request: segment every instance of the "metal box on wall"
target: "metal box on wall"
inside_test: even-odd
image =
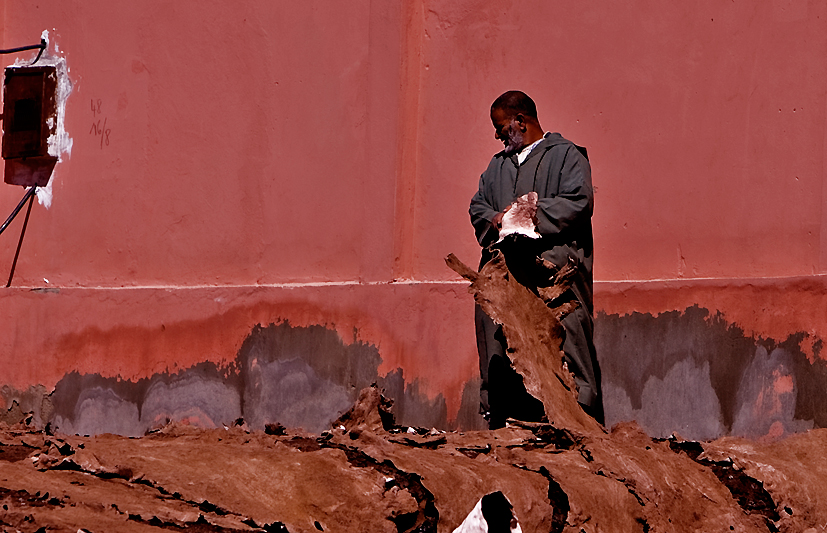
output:
[[[6,67],[5,72],[3,90],[3,123],[2,156],[6,161],[4,179],[6,183],[27,186],[46,186],[58,157],[48,155],[48,138],[56,133],[57,121],[56,91],[57,85],[57,76],[55,66],[43,66],[41,67]]]

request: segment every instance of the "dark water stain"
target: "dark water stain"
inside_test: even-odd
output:
[[[174,373],[160,373],[135,381],[69,372],[59,381],[51,395],[41,386],[19,392],[7,386],[0,389],[7,408],[1,420],[14,424],[27,412],[35,425],[69,433],[92,434],[107,432],[138,436],[173,419],[205,427],[222,427],[243,418],[251,429],[263,429],[268,424],[299,426],[314,432],[323,430],[355,401],[361,389],[375,383],[394,401],[393,412],[399,425],[467,430],[484,429],[486,425],[479,415],[479,376],[467,376],[456,420],[449,420],[444,396],[428,397],[417,380],[407,380],[401,367],[381,377],[377,372],[382,359],[376,346],[356,341],[346,345],[335,331],[320,326],[294,327],[287,322],[252,328],[231,365],[221,368],[207,361]],[[765,434],[774,422],[781,422],[785,432],[802,431],[809,427],[827,427],[827,362],[817,357],[812,364],[800,348],[803,332],[782,340],[751,337],[709,310],[694,306],[684,310],[656,315],[637,313],[622,316],[597,313],[594,335],[605,383],[621,389],[631,405],[630,417],[642,410],[660,417],[665,435],[669,435],[669,411],[683,399],[663,381],[655,401],[651,397],[653,380],[675,379],[675,368],[686,368],[682,394],[707,395],[713,401],[702,406],[711,412],[689,414],[685,422],[690,434],[714,418],[721,436],[752,427],[757,434]],[[777,375],[792,381],[792,387],[781,400],[783,419],[773,419],[770,412],[753,415],[754,421],[746,421],[744,413],[772,388]],[[650,396],[644,406],[644,392]]]
[[[238,355],[241,383],[242,413],[252,428],[261,429],[267,423],[278,422],[288,426],[301,426],[310,431],[322,431],[355,401],[360,390],[376,382],[381,359],[377,347],[358,341],[346,346],[336,333],[321,326],[291,327],[288,321],[277,325],[256,326],[243,343]]]
[[[457,416],[456,424],[458,429],[467,430],[488,430],[488,424],[480,413],[480,390],[481,380],[479,377],[475,377],[464,384],[461,404]]]
[[[88,435],[102,433],[113,433],[130,436],[138,436],[171,420],[185,420],[207,427],[215,427],[222,423],[230,423],[241,415],[237,390],[241,384],[238,374],[233,368],[219,369],[214,363],[204,362],[176,373],[160,373],[135,381],[103,377],[98,374],[69,373],[59,381],[50,396],[54,411],[48,421],[58,431]]]
[[[595,322],[595,340],[604,381],[622,389],[628,397],[633,410],[666,411],[671,404],[681,401],[679,394],[666,391],[656,404],[643,405],[643,391],[652,379],[663,380],[669,371],[679,364],[689,361],[696,370],[687,374],[697,382],[682,383],[683,394],[696,392],[699,396],[711,386],[720,406],[718,413],[698,413],[695,420],[688,419],[690,427],[712,417],[719,417],[723,430],[720,435],[732,433],[734,424],[738,433],[744,433],[744,417],[753,405],[759,408],[763,392],[774,393],[772,380],[788,376],[793,386],[788,395],[781,397],[785,420],[780,420],[786,432],[802,431],[812,426],[827,427],[827,363],[819,358],[812,364],[799,347],[804,334],[796,334],[782,340],[747,336],[741,328],[726,323],[721,315],[694,305],[684,310],[652,315],[637,312],[623,316],[598,313]],[[764,430],[773,422],[768,408],[753,421]]]
[[[736,404],[737,384],[755,354],[756,341],[746,337],[740,328],[727,325],[719,315],[711,316],[708,310],[693,306],[682,312],[668,312],[656,316],[636,312],[622,316],[598,313],[595,322],[595,342],[604,379],[621,385],[628,395],[634,409],[642,409],[641,395],[647,381],[652,377],[663,379],[667,372],[678,362],[689,359],[699,366],[705,362],[709,363],[710,380],[721,405],[724,425],[731,429]]]
[[[800,348],[800,344],[804,337],[805,333],[797,333],[779,345],[792,355],[791,366],[796,382],[796,393],[795,418],[802,420],[813,420],[815,427],[827,427],[827,361],[818,357],[821,350],[821,341],[817,342],[814,348],[816,359],[812,364]]]
[[[386,391],[387,396],[394,399],[394,406],[392,410],[399,424],[409,426],[448,429],[447,408],[443,395],[439,394],[433,399],[428,398],[427,394],[421,391],[419,381],[415,379],[409,383],[405,381],[403,369],[398,368],[378,380],[377,385]]]
[[[329,428],[332,421],[354,403],[360,390],[375,383],[394,401],[393,411],[398,424],[446,429],[456,425],[455,420],[449,423],[445,399],[441,394],[432,399],[421,390],[418,381],[406,382],[402,368],[380,377],[377,370],[382,360],[376,346],[357,341],[346,345],[336,332],[321,326],[295,327],[285,322],[254,327],[243,343],[234,362],[223,369],[207,361],[174,373],[164,372],[133,381],[72,372],[63,377],[50,395],[40,394],[40,399],[47,398],[50,408],[38,421],[41,426],[48,424],[56,431],[86,435],[105,433],[139,436],[172,420],[183,421],[203,427],[229,426],[241,419],[252,429],[263,429],[270,423],[320,432]],[[476,428],[464,395],[463,419]],[[3,398],[12,398],[14,390],[3,392]]]

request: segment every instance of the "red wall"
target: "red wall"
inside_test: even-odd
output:
[[[18,284],[37,285],[44,276],[60,286],[200,285],[391,279],[393,270],[421,279],[454,279],[441,260],[449,251],[476,254],[464,207],[490,154],[498,148],[485,110],[504,87],[522,87],[537,100],[543,125],[589,147],[598,194],[595,221],[599,280],[791,276],[821,273],[821,189],[825,134],[825,29],[826,5],[797,1],[760,4],[707,2],[691,6],[605,3],[584,9],[579,2],[536,2],[513,8],[485,2],[416,2],[378,7],[367,2],[298,6],[275,2],[248,2],[242,7],[215,3],[43,2],[37,6],[8,0],[2,42],[7,47],[34,42],[46,28],[67,60],[75,86],[67,111],[67,128],[74,141],[72,156],[57,168],[54,207],[35,216]],[[89,127],[99,117],[106,118],[110,144],[102,146]],[[19,195],[9,188],[2,196],[12,206]],[[90,103],[100,100],[102,115],[93,116]]]
[[[202,361],[231,362],[247,331],[257,323],[322,324],[341,332],[356,328],[360,340],[379,346],[383,374],[399,367],[431,397],[444,394],[450,420],[457,416],[465,383],[474,377],[476,363],[470,300],[442,260],[450,252],[475,265],[478,254],[466,207],[490,155],[499,149],[486,110],[502,91],[520,87],[536,99],[542,125],[588,147],[596,189],[596,307],[605,314],[661,313],[700,304],[756,338],[783,339],[807,332],[806,352],[827,332],[827,315],[814,311],[780,324],[765,317],[801,312],[792,302],[780,312],[761,300],[707,295],[709,283],[723,291],[755,279],[818,276],[827,269],[822,187],[827,136],[827,5],[814,1],[658,3],[553,1],[507,2],[409,0],[402,2],[143,2],[6,0],[0,23],[4,48],[35,43],[45,28],[67,62],[74,88],[67,105],[66,124],[74,148],[55,170],[52,207],[34,209],[13,289],[0,290],[0,315],[6,327],[0,345],[1,380],[19,390],[38,383],[50,388],[68,371],[136,379]],[[266,312],[246,313],[224,328],[215,290]],[[0,264],[11,264],[18,223],[0,238]],[[191,332],[176,339],[156,340],[161,325],[178,321]],[[22,195],[21,189],[0,187],[0,213],[10,211]],[[679,278],[688,288],[678,298],[660,290]],[[65,339],[86,335],[91,352],[70,348]],[[108,136],[102,139],[90,128],[105,119]],[[60,294],[31,292],[28,287],[61,288]],[[344,304],[337,295],[344,285],[352,295]]]

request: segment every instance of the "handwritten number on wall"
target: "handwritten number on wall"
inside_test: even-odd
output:
[[[108,147],[110,143],[110,138],[111,128],[107,128],[107,117],[100,118],[102,113],[102,101],[99,99],[91,99],[91,109],[93,116],[93,122],[89,134],[101,137],[100,138],[100,148],[103,149],[104,145]]]

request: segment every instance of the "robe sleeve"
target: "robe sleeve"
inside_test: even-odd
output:
[[[593,192],[590,167],[588,160],[579,152],[575,146],[570,146],[566,153],[561,172],[558,191],[546,191],[555,196],[539,198],[537,216],[538,221],[537,228],[539,233],[544,236],[558,235],[589,220],[593,212]]]
[[[478,242],[484,248],[493,242],[498,238],[499,234],[498,230],[492,225],[492,220],[498,214],[498,210],[494,209],[486,198],[485,191],[485,178],[486,174],[482,174],[479,183],[479,189],[472,199],[470,205],[469,212]]]

